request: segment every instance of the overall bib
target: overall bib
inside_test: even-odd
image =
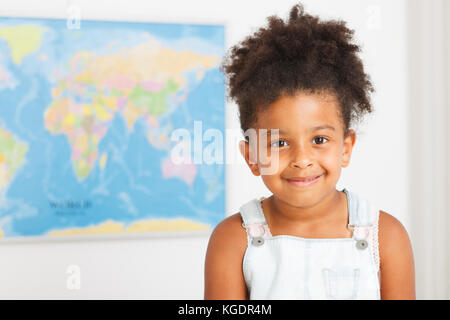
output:
[[[379,210],[368,201],[345,189],[341,190],[347,195],[349,226],[353,231],[352,238],[314,239],[285,235],[272,236],[267,224],[261,205],[261,199],[254,199],[240,207],[240,212],[247,235],[248,242],[243,261],[243,272],[250,299],[380,299],[379,266],[378,235],[378,222]]]

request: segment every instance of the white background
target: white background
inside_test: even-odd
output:
[[[209,233],[183,236],[121,238],[56,242],[39,241],[12,243],[0,243],[0,298],[7,299],[13,298],[36,299],[59,298],[107,299],[112,298],[134,299],[203,299],[203,273],[204,259]],[[410,224],[409,205],[407,187],[412,179],[408,176],[407,91],[407,59],[406,0],[387,1],[333,0],[310,0],[302,2],[307,12],[325,18],[342,19],[348,22],[348,26],[355,30],[355,38],[362,47],[361,57],[376,89],[372,99],[375,111],[358,130],[358,136],[350,166],[344,169],[337,189],[347,188],[374,202],[381,209],[395,216],[409,229]],[[226,24],[226,48],[230,47],[264,24],[268,15],[276,14],[285,17],[296,1],[280,0],[229,0],[225,1],[207,0],[175,0],[155,1],[137,0],[71,1],[49,0],[2,0],[0,4],[0,16],[67,18],[67,8],[71,5],[77,5],[81,10],[83,19],[211,24]],[[226,216],[236,213],[241,205],[252,198],[270,195],[260,179],[252,175],[242,159],[238,163],[226,166]],[[68,268],[72,265],[78,266],[80,273],[80,288],[72,290],[67,288]],[[239,129],[236,106],[231,103],[226,104],[226,128]],[[227,152],[238,152],[237,145],[227,145]]]

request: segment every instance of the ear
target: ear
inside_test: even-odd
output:
[[[259,176],[260,174],[259,167],[257,163],[257,158],[254,151],[250,150],[250,146],[249,142],[243,140],[239,142],[239,149],[241,154],[244,158],[247,164],[252,172],[255,176]]]
[[[348,166],[350,162],[353,147],[356,141],[356,133],[355,131],[350,129],[348,133],[344,139],[343,153],[342,158],[342,165],[340,165],[344,168]]]

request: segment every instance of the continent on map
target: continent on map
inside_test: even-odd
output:
[[[25,162],[25,157],[28,150],[28,145],[25,143],[20,141],[16,138],[9,132],[4,129],[0,128],[0,195],[4,193],[16,174],[18,170],[22,167]]]
[[[20,25],[16,26],[8,26],[0,28],[0,41],[5,39],[10,49],[10,53],[12,61],[16,64],[21,64],[23,58],[32,53],[36,52],[40,48],[41,44],[42,36],[45,31],[45,29],[37,25]]]
[[[178,163],[173,161],[170,156],[163,161],[161,166],[163,177],[166,178],[177,177],[183,180],[188,186],[192,186],[196,176],[197,172],[197,167],[191,162],[184,162]]]
[[[106,234],[129,233],[149,232],[160,231],[182,231],[207,230],[209,229],[209,225],[183,218],[178,218],[174,219],[158,219],[142,220],[136,221],[127,226],[123,223],[110,220],[101,223],[97,225],[94,225],[82,228],[71,228],[60,230],[53,230],[48,232],[47,235],[52,236],[58,236],[94,234]]]
[[[175,108],[184,98],[189,87],[189,80],[186,74],[190,72],[195,73],[197,81],[203,77],[205,70],[216,67],[220,58],[215,55],[204,55],[190,51],[177,51],[164,47],[156,40],[151,38],[145,42],[130,48],[125,48],[115,53],[99,55],[86,51],[76,53],[70,62],[70,72],[57,80],[57,84],[52,91],[53,102],[49,105],[44,115],[46,129],[53,134],[62,134],[67,136],[71,149],[71,159],[75,174],[78,180],[86,178],[95,166],[99,155],[98,145],[107,132],[113,119],[119,114],[125,120],[128,130],[132,132],[137,119],[142,118],[146,126],[148,143],[155,148],[170,150],[169,127],[161,127],[157,118]],[[182,178],[189,184],[193,177]]]

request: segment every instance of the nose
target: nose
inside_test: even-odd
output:
[[[311,158],[310,153],[305,150],[305,148],[300,148],[300,147],[295,150],[294,151],[294,155],[292,160],[290,166],[294,168],[306,169],[308,167],[313,165],[312,156]]]

